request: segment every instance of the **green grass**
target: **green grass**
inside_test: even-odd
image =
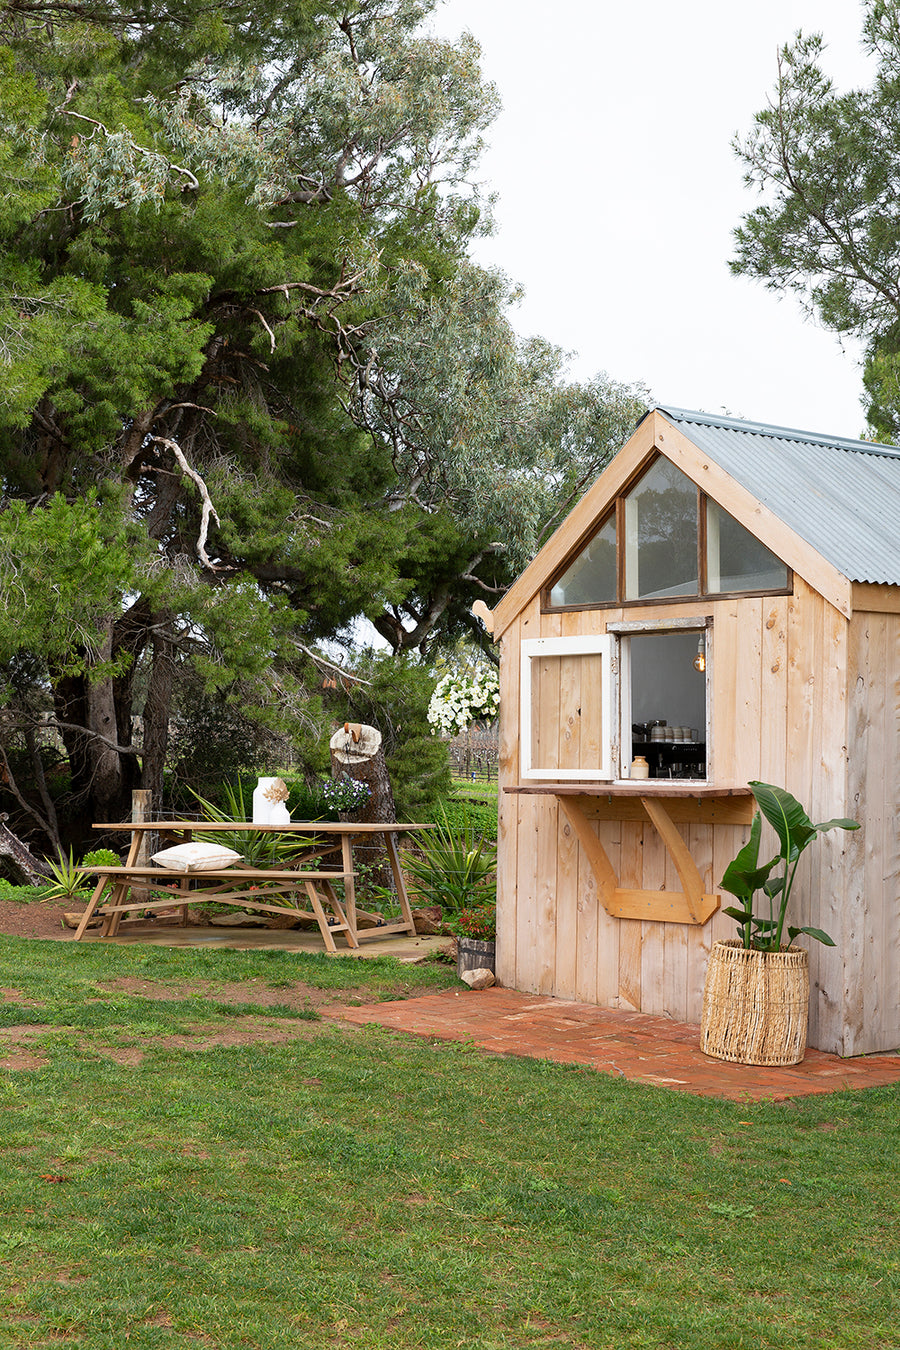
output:
[[[479,802],[496,803],[498,798],[498,786],[497,781],[491,781],[479,780],[473,781],[462,778],[452,778],[452,789],[454,797],[459,797]]]
[[[464,779],[454,779],[452,796],[441,803],[441,808],[452,828],[461,829],[471,825],[480,834],[490,840],[496,840],[498,824],[497,818],[498,790],[497,783],[471,782]]]
[[[0,1072],[0,1256],[7,1299],[0,1306],[0,1346],[253,1349],[516,1347],[798,1348],[896,1347],[899,1243],[897,1193],[900,1091],[882,1088],[781,1105],[720,1103],[633,1084],[576,1067],[494,1057],[463,1047],[296,1018],[296,986],[369,997],[455,983],[446,969],[268,953],[88,947],[0,939],[4,1024],[33,1030],[26,1047],[47,1057],[43,1068]],[[296,1040],[214,1045],[214,1029],[243,1022],[295,1031]],[[162,1000],[120,992],[123,977],[153,983]],[[225,1004],[220,994],[246,985],[246,1002]],[[133,1065],[115,1060],[117,1046],[141,1050]],[[261,989],[286,1003],[261,1007]],[[201,1049],[171,1044],[182,1033]]]

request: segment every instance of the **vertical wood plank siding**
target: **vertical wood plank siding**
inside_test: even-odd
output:
[[[714,615],[710,644],[711,750],[714,782],[734,786],[755,778],[786,786],[817,821],[848,814],[867,823],[855,836],[838,830],[823,836],[802,860],[795,888],[793,922],[821,926],[836,939],[836,950],[811,942],[811,1045],[845,1054],[895,1047],[900,1041],[896,1012],[900,1001],[900,849],[897,824],[900,763],[900,615],[858,614],[849,622],[795,573],[793,595],[684,603],[541,616],[535,599],[504,632],[500,786],[518,784],[518,645],[524,637],[601,633],[615,621]],[[502,981],[514,987],[699,1022],[707,954],[714,939],[734,936],[734,923],[718,913],[702,928],[611,919],[599,903],[592,874],[555,798],[501,793],[498,972]],[[650,824],[595,823],[624,888],[680,888],[661,841]],[[748,836],[749,827],[680,825],[709,891],[715,891],[726,865]],[[588,726],[560,725],[559,706],[548,710],[557,723],[562,763],[592,738]],[[591,707],[575,662],[562,675],[567,709]],[[775,837],[766,825],[762,854],[774,853]],[[848,769],[850,745],[863,749],[856,767]],[[542,734],[549,732],[548,711],[541,709]],[[889,1029],[877,1030],[890,1007]]]
[[[843,1001],[846,1012],[842,1052],[847,1055],[894,1049],[900,1044],[900,776],[900,615],[859,611],[854,614],[850,624],[848,668],[848,734],[852,751],[848,779],[848,812],[863,823],[860,831],[847,837],[846,880],[842,933],[838,940],[843,961]]]

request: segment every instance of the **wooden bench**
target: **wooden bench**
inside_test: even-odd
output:
[[[360,945],[334,888],[334,882],[353,880],[353,871],[308,871],[230,867],[221,869],[185,871],[157,866],[97,866],[86,870],[97,877],[97,883],[75,934],[76,940],[80,940],[92,918],[98,913],[104,918],[102,937],[115,936],[124,912],[170,909],[174,901],[182,909],[182,921],[186,922],[187,904],[218,903],[279,915],[293,915],[302,920],[315,919],[328,952],[336,952],[334,934],[343,933],[348,946],[355,949]],[[310,908],[268,902],[279,896],[293,896],[304,891]],[[136,898],[129,893],[137,886],[144,892],[164,893],[163,899]],[[105,903],[100,903],[107,887],[111,889]]]

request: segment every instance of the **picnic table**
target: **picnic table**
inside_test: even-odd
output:
[[[399,858],[397,835],[432,827],[424,824],[364,823],[336,821],[293,821],[271,825],[248,822],[175,820],[145,820],[95,824],[93,828],[108,833],[121,832],[131,834],[130,848],[124,865],[91,868],[98,880],[75,935],[79,940],[98,911],[104,918],[102,936],[115,936],[124,912],[153,911],[179,905],[185,917],[188,903],[225,903],[252,911],[293,914],[303,919],[315,919],[328,952],[335,952],[334,934],[343,934],[349,948],[358,948],[361,939],[379,939],[396,933],[415,934],[415,926]],[[255,867],[240,865],[205,871],[185,871],[137,863],[143,837],[156,832],[165,844],[186,843],[205,833],[302,835],[306,843],[291,866]],[[381,834],[384,839],[400,909],[400,919],[383,923],[380,916],[357,909],[352,848],[354,839],[367,838]],[[332,869],[318,865],[340,851],[340,866]],[[271,902],[285,896],[295,899],[294,906]],[[309,909],[297,906],[298,893],[305,896]],[[362,918],[376,925],[359,931],[358,924]],[[334,886],[343,883],[344,903],[340,901]],[[149,891],[163,898],[147,899]]]

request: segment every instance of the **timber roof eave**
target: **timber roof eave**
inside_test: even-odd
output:
[[[623,446],[492,611],[479,601],[473,610],[497,640],[521,612],[588,538],[615,498],[656,452],[663,455],[844,615],[849,619],[853,608],[853,588],[849,579],[717,464],[706,451],[701,451],[679,427],[657,408],[646,415]]]

